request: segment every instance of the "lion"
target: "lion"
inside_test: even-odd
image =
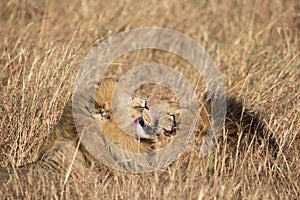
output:
[[[94,110],[92,111],[82,106],[83,110],[98,123],[107,140],[111,143],[126,151],[134,153],[151,153],[170,144],[176,136],[177,132],[180,128],[180,111],[178,102],[173,101],[172,105],[164,115],[165,121],[151,115],[151,101],[149,97],[145,98],[138,95],[133,95],[128,101],[131,120],[131,134],[127,134],[119,127],[114,118],[111,101],[112,97],[112,92],[116,86],[117,80],[110,78],[99,80],[95,95],[90,98],[94,105]],[[19,175],[36,170],[41,171],[52,171],[55,173],[62,174],[66,181],[68,176],[85,176],[85,173],[98,161],[87,149],[81,141],[80,134],[78,134],[73,118],[72,101],[70,100],[66,105],[59,121],[40,149],[37,161],[16,169],[19,170]],[[257,136],[262,142],[269,135],[268,131],[265,127],[264,123],[260,120],[259,116],[250,110],[244,108],[241,102],[230,96],[227,100],[227,110],[225,124],[225,128],[229,135],[234,135],[238,132],[242,131]],[[211,110],[209,96],[205,95],[201,101],[203,105],[200,111],[198,132],[204,134],[209,130]],[[0,176],[4,182],[9,178],[8,173],[14,171],[11,169],[1,169]],[[267,140],[271,148],[277,150],[278,146],[274,138],[271,136]],[[26,181],[26,178],[21,179]]]
[[[116,85],[117,81],[113,79],[105,79],[104,81],[100,81],[97,88],[96,93],[93,100],[95,105],[95,109],[93,116],[99,123],[102,131],[110,142],[116,144],[122,148],[131,152],[140,152],[142,153],[154,151],[162,145],[158,145],[164,140],[168,140],[174,133],[177,126],[175,115],[171,112],[166,114],[168,120],[163,120],[164,124],[159,123],[158,121],[154,123],[152,121],[147,103],[147,100],[137,96],[133,96],[129,99],[130,115],[134,119],[132,124],[134,133],[132,135],[126,134],[124,132],[117,124],[114,119],[112,112],[112,104],[111,106],[112,92]],[[43,158],[50,150],[58,148],[55,146],[61,146],[61,141],[69,140],[74,142],[74,144],[78,143],[79,137],[73,120],[72,111],[72,105],[71,101],[66,106],[60,120],[54,129],[51,135],[49,135],[40,152],[38,158]],[[80,151],[84,151],[82,146],[79,145]],[[153,133],[149,129],[152,129]]]

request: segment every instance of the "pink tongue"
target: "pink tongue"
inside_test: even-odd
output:
[[[135,119],[132,124],[133,128],[136,129],[136,128],[139,123],[139,119],[140,121],[141,117],[139,117]]]

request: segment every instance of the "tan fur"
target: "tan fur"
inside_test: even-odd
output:
[[[57,171],[66,175],[79,176],[83,176],[87,169],[96,161],[93,157],[80,142],[73,119],[71,100],[66,106],[60,120],[46,140],[39,153],[38,160],[34,163],[23,167],[20,173],[22,174],[26,168],[30,171],[34,169],[45,169]],[[111,110],[111,104],[112,92],[117,82],[111,79],[107,79],[100,82],[97,89],[94,97],[95,107],[95,117],[98,121],[102,130],[109,141],[114,144],[127,151],[138,153],[146,153],[154,151],[167,145],[172,141],[173,137],[166,137],[160,129],[157,135],[147,138],[139,139],[129,134],[124,133],[117,125],[113,118]],[[255,114],[248,110],[244,110],[242,104],[233,98],[228,98],[228,106],[225,126],[230,134],[235,134],[239,131],[255,132],[261,138],[265,137],[266,131],[263,124]],[[203,100],[205,106],[201,109],[200,116],[200,132],[207,132],[210,122],[210,101]],[[136,118],[139,114],[143,114],[143,109],[137,108],[136,105],[132,104],[131,116]],[[167,119],[161,127],[169,130],[171,121]],[[5,178],[9,170],[1,170],[0,177]],[[151,123],[151,119],[148,112],[145,116],[147,123]],[[271,143],[276,146],[276,142],[271,138]],[[176,118],[180,118],[180,114],[176,113]],[[143,101],[139,102],[135,101],[143,105]]]
[[[100,82],[96,91],[95,98],[94,96],[96,118],[98,119],[102,130],[108,140],[119,147],[130,152],[139,153],[145,153],[149,152],[154,151],[169,143],[170,139],[171,138],[167,138],[161,133],[157,136],[146,139],[138,139],[132,135],[127,134],[122,131],[116,123],[113,118],[111,111],[111,104],[112,92],[116,84],[116,81],[112,79],[107,79],[107,80]],[[75,125],[73,121],[72,110],[72,105],[70,101],[66,106],[59,122],[55,127],[53,132],[47,139],[40,152],[39,157],[44,160],[49,160],[48,156],[52,157],[56,157],[55,152],[60,148],[64,146],[66,142],[71,142],[75,146],[79,141],[79,137],[76,131]],[[83,154],[86,160],[87,165],[94,161],[95,161],[82,144],[79,144],[79,154]],[[133,117],[137,117],[138,113],[139,115],[143,111],[138,109],[131,104],[132,108],[131,112]],[[103,116],[108,117],[109,115],[109,119],[103,119]],[[164,127],[168,128],[169,126],[167,123]],[[99,113],[103,111],[102,116]],[[140,102],[141,104],[144,102]]]

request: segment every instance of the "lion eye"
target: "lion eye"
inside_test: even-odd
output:
[[[144,105],[134,106],[134,108],[139,109],[145,109],[149,110],[149,108],[147,104],[147,101],[144,101],[143,104]]]
[[[145,109],[149,110],[149,108],[147,104],[147,99],[140,97],[138,97],[132,96],[131,101],[131,105],[133,108],[140,109]]]
[[[144,104],[144,108],[148,110],[149,110],[149,108],[147,104],[147,101],[145,99]]]
[[[170,114],[170,116],[173,122],[173,127],[176,127],[177,129],[177,124],[175,115],[174,114]]]

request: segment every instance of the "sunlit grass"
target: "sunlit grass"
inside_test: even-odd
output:
[[[22,190],[19,195],[31,198],[50,195],[54,198],[64,198],[85,197],[109,199],[199,199],[209,199],[213,198],[226,199],[296,199],[300,194],[300,94],[300,5],[298,1],[240,1],[230,0],[221,2],[217,1],[167,1],[154,3],[134,1],[92,1],[88,0],[78,1],[43,1],[8,0],[0,5],[0,66],[0,164],[3,168],[9,165],[18,166],[34,161],[41,144],[59,118],[64,106],[71,96],[73,84],[78,70],[89,49],[109,36],[125,30],[140,27],[164,27],[179,31],[197,40],[210,54],[222,73],[227,91],[242,100],[246,106],[260,113],[269,128],[274,134],[281,148],[277,159],[272,158],[264,151],[265,147],[244,146],[233,152],[228,151],[233,147],[226,146],[226,142],[204,159],[198,159],[197,145],[192,146],[179,160],[167,168],[149,174],[127,174],[113,171],[102,165],[98,170],[98,180],[86,190],[82,190],[81,180],[73,180],[63,189],[63,184],[56,185],[41,178],[40,182],[34,182],[32,187],[22,188],[17,180],[13,189],[7,188],[0,192],[0,196],[4,199],[11,195],[11,191]],[[141,53],[138,60],[149,59],[149,55],[166,64],[178,64],[176,60],[165,58],[159,52],[155,54]],[[118,63],[132,67],[125,55]]]

